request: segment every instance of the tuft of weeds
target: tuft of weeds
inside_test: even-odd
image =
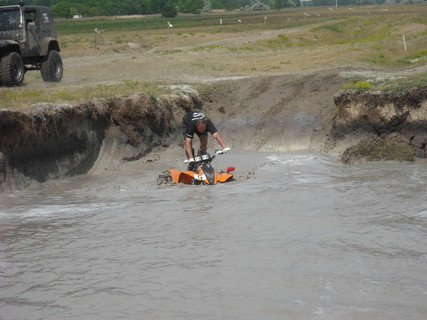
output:
[[[139,85],[140,85],[140,81],[132,79],[130,80],[123,80],[124,84],[129,87],[135,87]]]
[[[26,99],[39,99],[43,94],[43,92],[41,91],[23,91],[22,93],[22,97]]]
[[[218,71],[222,71],[226,69],[226,66],[222,64],[219,64],[207,63],[203,61],[196,61],[191,63],[192,66],[198,68],[198,69],[207,70]]]
[[[155,51],[159,54],[162,55],[170,55],[183,52],[182,50],[178,49],[172,49],[170,50],[159,51]]]
[[[150,94],[149,97],[150,103],[153,105],[157,105],[158,101],[158,97],[156,95]]]
[[[60,90],[56,92],[56,94],[61,101],[66,101],[75,100],[75,96],[70,92],[65,90]]]
[[[203,84],[197,84],[196,87],[197,92],[199,96],[202,101],[207,101],[209,102],[213,100],[213,88],[211,85]]]
[[[0,91],[0,99],[1,103],[4,108],[8,108],[12,107],[17,100],[19,100],[19,96],[18,93],[9,91]]]
[[[326,30],[331,31],[336,33],[340,33],[344,32],[346,26],[344,23],[340,23],[336,22],[338,23],[327,24],[317,27],[313,29],[314,31],[321,30]]]
[[[367,90],[371,88],[371,83],[363,81],[359,80],[361,81],[347,83],[343,85],[343,89],[348,89],[363,90]]]
[[[220,45],[212,44],[214,45],[209,45],[199,46],[193,47],[193,49],[192,50],[197,52],[200,51],[206,51],[215,49],[220,48]]]

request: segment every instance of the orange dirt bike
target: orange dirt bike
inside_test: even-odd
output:
[[[194,163],[193,170],[181,171],[174,169],[169,169],[172,179],[175,183],[182,183],[198,185],[201,184],[210,185],[214,185],[218,182],[227,182],[233,180],[233,176],[232,172],[236,169],[233,167],[227,167],[226,172],[217,172],[213,167],[211,163],[216,156],[225,153],[221,150],[217,150],[212,156],[208,153],[207,153],[194,157]],[[185,160],[186,164],[190,161]]]

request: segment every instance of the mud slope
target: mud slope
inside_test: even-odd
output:
[[[323,150],[323,145],[332,123],[335,109],[334,96],[348,80],[339,76],[339,70],[290,75],[269,76],[217,82],[214,86],[211,102],[204,104],[207,114],[214,114],[223,134],[234,146],[245,149],[263,151],[318,150]]]
[[[340,153],[368,136],[401,141],[411,146],[419,157],[426,157],[427,131],[427,86],[415,88],[402,93],[369,93],[353,91],[341,92],[342,85],[349,80],[340,76],[340,69],[303,74],[256,77],[212,82],[208,91],[200,95],[173,95],[151,99],[142,93],[131,97],[92,101],[78,106],[64,105],[50,105],[38,106],[25,113],[8,110],[0,110],[0,190],[25,188],[34,180],[39,182],[90,172],[95,173],[126,161],[136,160],[150,152],[155,147],[181,143],[180,129],[182,116],[185,111],[201,108],[214,122],[231,148],[277,152],[295,150],[307,150]]]

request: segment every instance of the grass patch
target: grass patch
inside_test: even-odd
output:
[[[144,92],[155,97],[172,92],[162,83],[148,82],[144,82],[132,80],[124,80],[120,83],[108,85],[103,84],[81,88],[71,88],[67,90],[48,91],[40,90],[36,91],[28,90],[22,88],[18,91],[0,91],[0,108],[17,108],[25,106],[31,106],[41,102],[64,103],[77,104],[97,98],[102,99],[107,99],[125,95],[130,95],[136,92]]]
[[[230,52],[237,53],[247,51],[251,51],[255,50],[255,47],[244,44],[246,45],[236,46],[227,46],[227,50]]]
[[[284,35],[280,34],[277,38],[271,39],[266,40],[266,44],[265,46],[270,49],[277,49],[281,48],[287,44],[290,44],[290,41],[288,37]]]
[[[222,46],[214,44],[213,45],[209,45],[199,46],[193,47],[193,49],[192,50],[196,52],[205,51],[207,51],[219,48]]]
[[[226,69],[226,65],[222,64],[218,64],[201,61],[197,61],[191,63],[192,66],[197,68],[201,70],[206,70],[215,71],[220,72],[218,71],[223,71]]]
[[[391,65],[395,62],[389,58],[384,52],[380,52],[376,54],[366,58],[362,58],[361,61],[366,62],[367,62],[378,65],[381,64],[389,64]]]
[[[367,90],[371,88],[371,83],[363,81],[359,80],[361,81],[347,83],[343,85],[343,89],[348,89],[363,90]]]
[[[405,76],[393,77],[387,79],[383,79],[375,81],[372,86],[370,90],[394,91],[401,91],[405,90],[409,88],[423,86],[427,85],[427,72],[423,73]]]
[[[410,88],[418,87],[427,85],[427,72],[422,72],[424,73],[404,75],[392,76],[386,78],[382,77],[378,79],[372,78],[362,80],[359,78],[345,84],[342,87],[344,90],[349,89],[374,92],[372,91],[390,91],[401,92],[406,90]]]
[[[212,101],[213,92],[213,88],[211,85],[203,84],[197,84],[196,87],[197,93],[198,91],[199,96],[202,101]]]
[[[124,84],[129,87],[135,87],[140,85],[140,81],[136,80],[123,80]]]
[[[179,49],[172,49],[172,50],[156,51],[158,54],[163,55],[170,55],[180,53],[184,52],[183,51]]]
[[[59,90],[61,91],[57,91],[56,94],[58,96],[59,100],[64,101],[71,101],[76,99],[76,98],[71,92],[63,90]]]
[[[0,91],[0,99],[2,107],[5,108],[13,107],[15,102],[20,98],[19,94],[15,92],[7,91]]]
[[[406,64],[411,64],[416,62],[420,62],[420,60],[427,60],[427,50],[422,50],[412,55],[405,57],[401,59],[398,59],[398,61]]]
[[[331,32],[339,33],[343,33],[345,28],[345,24],[343,23],[333,23],[331,24],[326,24],[319,27],[313,29],[313,31],[324,30],[333,31]]]

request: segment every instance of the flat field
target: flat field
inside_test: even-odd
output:
[[[172,20],[156,16],[146,16],[101,18],[86,18],[75,20],[55,20],[64,64],[64,76],[62,82],[56,84],[44,83],[38,71],[27,72],[23,87],[12,88],[0,87],[0,108],[27,108],[38,102],[78,103],[95,98],[108,98],[142,91],[154,95],[168,92],[167,84],[191,84],[197,86],[207,86],[211,83],[223,79],[237,79],[273,75],[287,75],[291,78],[304,73],[336,69],[348,70],[348,87],[395,90],[427,83],[427,4],[411,5],[366,6],[346,7],[308,7],[270,11],[247,12],[243,11],[221,12],[199,15],[180,15]]]

